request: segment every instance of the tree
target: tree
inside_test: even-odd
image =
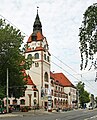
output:
[[[95,97],[96,106],[97,108],[97,97]]]
[[[79,98],[80,104],[82,107],[83,108],[85,104],[86,103],[87,103],[91,100],[89,98],[89,94],[85,89],[84,91],[84,86],[85,84],[80,81],[76,86],[77,89],[79,93]]]
[[[19,64],[23,61],[25,61],[25,57],[23,55],[23,49],[20,48],[23,42],[24,37],[21,33],[20,30],[19,30],[15,28],[9,24],[7,24],[5,20],[1,19],[0,20],[0,85],[4,88],[2,89],[6,90],[6,78],[7,80],[6,76],[7,72],[6,74],[7,69],[6,71],[7,67],[9,71],[9,87],[15,89],[17,89],[13,87],[16,86],[23,86],[24,84],[23,79],[23,75],[21,71],[23,68],[24,67]],[[17,90],[17,95],[16,93],[15,97],[19,97],[21,92],[18,92]],[[0,93],[2,93],[1,90]]]
[[[0,100],[2,100],[5,96],[4,89],[0,84]]]
[[[80,45],[81,61],[81,71],[84,67],[84,69],[87,67],[89,59],[91,62],[91,64],[96,64],[94,58],[95,55],[97,51],[97,3],[94,4],[88,7],[84,14],[84,15],[81,27],[78,29],[80,30],[79,33],[80,40],[79,43],[80,41]]]

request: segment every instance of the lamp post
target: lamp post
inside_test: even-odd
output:
[[[7,114],[9,112],[8,105],[8,95],[9,97],[8,92],[8,67],[7,69],[7,92],[6,90],[7,94],[6,102]]]

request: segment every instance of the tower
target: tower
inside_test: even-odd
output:
[[[50,56],[48,44],[46,37],[45,38],[42,32],[42,26],[39,16],[38,11],[37,9],[37,13],[33,27],[33,32],[28,39],[27,44],[26,52],[25,53],[25,57],[27,58],[31,58],[31,57],[33,58],[33,62],[29,70],[26,70],[26,73],[30,75],[31,79],[33,79],[33,82],[36,86],[38,90],[38,95],[39,105],[42,106],[47,105],[47,101],[48,101],[47,95],[48,89],[50,85]]]

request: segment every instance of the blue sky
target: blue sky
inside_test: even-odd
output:
[[[96,83],[94,82],[95,76],[95,72],[93,71],[80,71],[80,59],[79,42],[79,38],[78,36],[79,32],[79,28],[81,25],[83,19],[83,15],[86,9],[92,4],[97,2],[97,0],[4,0],[0,0],[0,16],[4,17],[12,23],[27,35],[25,38],[25,42],[27,39],[29,37],[33,30],[33,25],[36,15],[37,10],[37,6],[39,6],[39,13],[40,19],[42,23],[43,34],[47,39],[48,42],[51,55],[51,70],[57,72],[63,72],[70,80],[74,84],[78,84],[76,83],[80,80],[86,84],[86,90],[94,94],[95,95],[97,95]],[[82,73],[82,78],[81,76]]]

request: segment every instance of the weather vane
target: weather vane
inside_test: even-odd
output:
[[[38,13],[38,9],[39,7],[37,5],[37,15]]]

